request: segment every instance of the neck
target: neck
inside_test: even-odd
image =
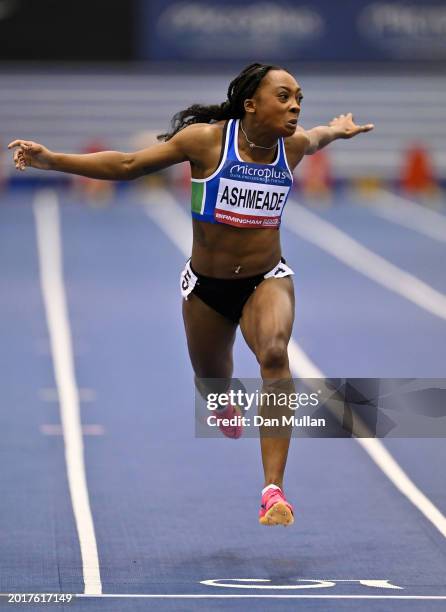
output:
[[[262,126],[252,121],[247,121],[245,116],[240,122],[240,127],[238,135],[238,147],[240,152],[254,161],[264,163],[268,163],[272,162],[276,155],[279,137],[273,135]]]
[[[247,139],[256,145],[254,148],[262,147],[271,149],[275,147],[278,143],[279,136],[273,134],[261,124],[245,115],[245,117],[240,120],[240,124],[246,134],[241,133],[248,146]]]

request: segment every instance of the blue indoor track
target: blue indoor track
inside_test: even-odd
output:
[[[292,439],[286,474],[286,495],[295,506],[296,522],[290,529],[259,527],[257,516],[262,477],[258,439],[199,439],[195,437],[194,388],[182,323],[179,275],[187,256],[155,219],[163,206],[179,207],[187,214],[187,195],[167,191],[134,189],[121,190],[108,205],[90,206],[70,192],[17,190],[3,196],[0,208],[0,263],[1,469],[0,593],[85,593],[84,572],[79,533],[70,493],[60,403],[62,390],[55,374],[55,359],[40,269],[36,209],[51,201],[58,216],[63,263],[63,278],[83,436],[85,470],[102,592],[52,607],[57,609],[119,611],[298,610],[437,611],[446,609],[446,535],[438,527],[446,524],[446,447],[444,439],[386,439],[381,441],[408,477],[437,509],[437,527],[397,488],[355,439]],[[446,320],[353,268],[292,229],[285,210],[282,237],[283,254],[295,272],[296,314],[293,339],[324,375],[335,377],[446,377]],[[342,194],[331,207],[305,207],[309,214],[330,224],[397,267],[420,280],[446,298],[445,243],[384,219],[353,195]],[[258,377],[257,362],[239,337],[235,348],[235,377]],[[188,246],[178,215],[171,218],[171,230]],[[32,610],[49,610],[51,605],[32,604]],[[305,204],[298,195],[290,208]],[[15,609],[2,597],[0,607]],[[446,206],[436,211],[446,220]]]

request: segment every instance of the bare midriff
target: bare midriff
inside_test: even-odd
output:
[[[193,243],[191,265],[196,272],[205,276],[229,279],[244,278],[257,275],[268,271],[274,268],[280,260],[281,255],[280,232],[276,229],[256,229],[238,228],[223,224],[213,224],[193,219]]]

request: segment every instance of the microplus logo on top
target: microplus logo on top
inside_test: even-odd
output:
[[[258,166],[251,164],[242,164],[238,163],[229,167],[228,177],[233,179],[244,180],[248,179],[257,182],[267,183],[280,185],[284,185],[286,181],[290,180],[289,172],[279,167],[270,167]]]

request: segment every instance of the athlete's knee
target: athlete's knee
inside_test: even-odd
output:
[[[281,371],[288,367],[288,361],[287,344],[288,344],[284,338],[277,338],[262,347],[261,348],[258,353],[257,358],[262,370],[269,371]]]

